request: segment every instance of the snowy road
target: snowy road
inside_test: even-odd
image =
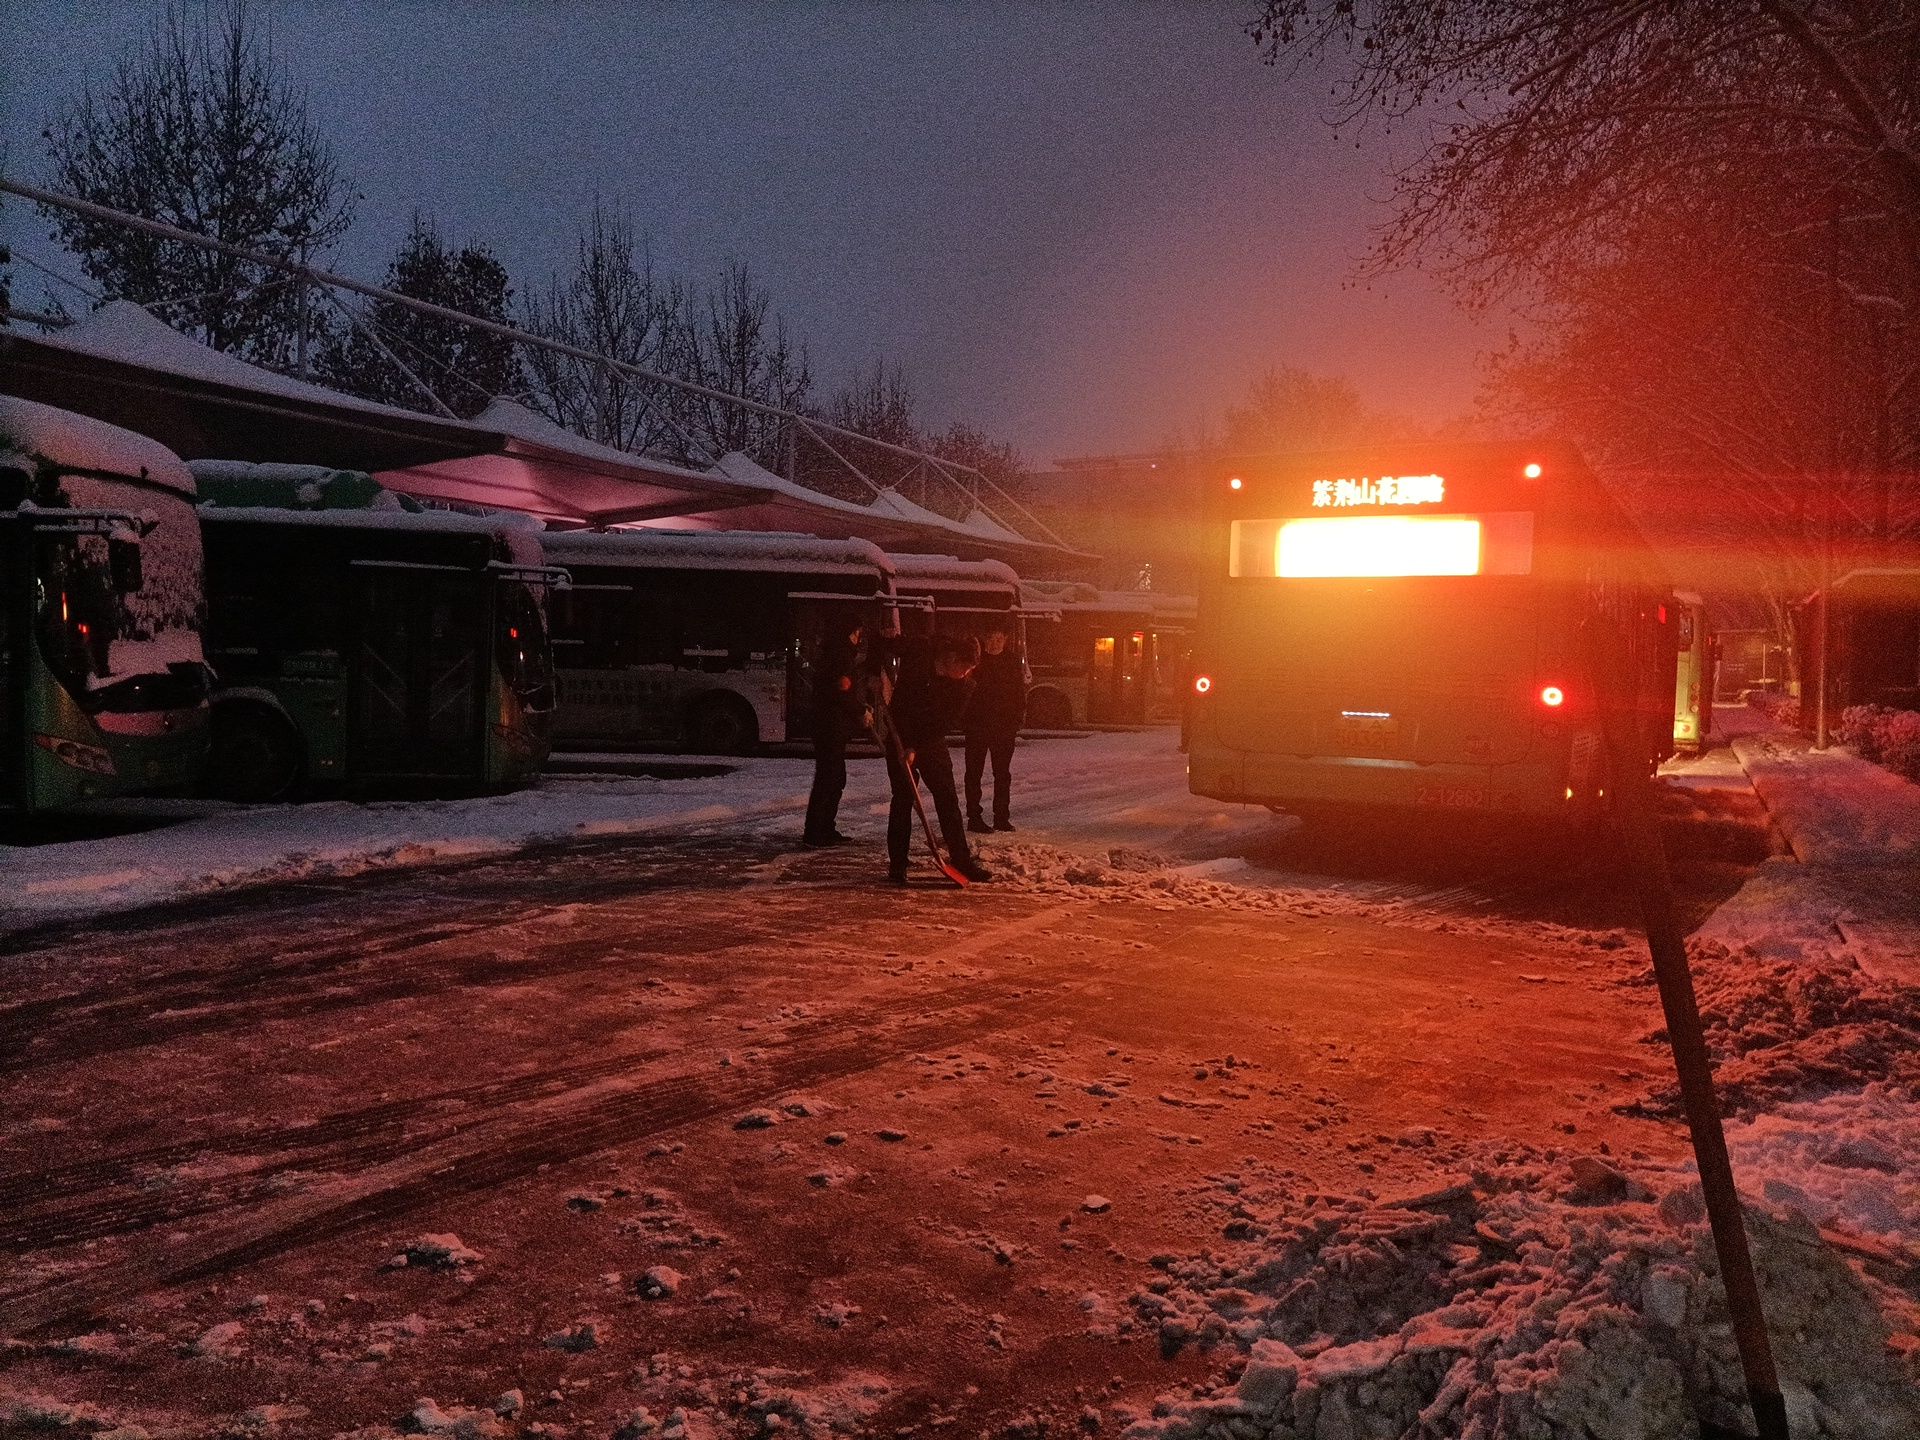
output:
[[[1665,1082],[1665,1054],[1640,1041],[1657,1022],[1618,885],[1599,866],[1464,845],[1457,836],[1389,845],[1377,834],[1330,844],[1187,797],[1165,734],[1027,746],[1022,833],[990,842],[1001,882],[973,889],[878,886],[876,767],[859,768],[847,820],[870,844],[823,854],[793,848],[790,813],[703,800],[674,828],[444,866],[307,880],[16,941],[0,1035],[9,1117],[0,1141],[0,1334],[31,1338],[0,1357],[0,1393],[54,1396],[151,1429],[327,1435],[401,1421],[424,1395],[446,1416],[518,1389],[525,1409],[468,1424],[607,1437],[638,1406],[688,1410],[687,1428],[842,1428],[962,1427],[961,1434],[1108,1425],[1215,1363],[1142,1321],[1135,1301],[1160,1256],[1192,1255],[1236,1233],[1243,1184],[1366,1198],[1427,1191],[1495,1157],[1671,1162],[1684,1143],[1674,1124],[1631,1112]],[[1673,808],[1690,913],[1704,915],[1768,846],[1751,796],[1707,787]],[[454,1235],[478,1257],[406,1264],[389,1263],[418,1237]],[[776,796],[801,772],[731,778]]]

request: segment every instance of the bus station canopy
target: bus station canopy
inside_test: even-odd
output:
[[[709,469],[694,469],[580,438],[511,399],[498,399],[470,421],[430,415],[355,397],[249,363],[181,334],[133,302],[114,301],[55,334],[0,333],[0,391],[84,413],[158,440],[184,458],[309,464],[371,473],[389,488],[430,501],[524,512],[558,526],[588,528],[641,524],[684,529],[784,531],[869,540],[886,547],[957,549],[969,554],[1052,560],[1085,558],[1018,536],[977,509],[962,520],[947,518],[884,489],[862,505],[805,488],[733,453]]]

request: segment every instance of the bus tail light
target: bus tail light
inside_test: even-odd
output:
[[[1193,684],[1193,688],[1195,695],[1203,697],[1209,695],[1213,687],[1213,681],[1211,677],[1203,674],[1195,677]]]
[[[1539,691],[1539,699],[1542,705],[1550,709],[1560,709],[1566,702],[1566,693],[1560,685],[1548,684]]]

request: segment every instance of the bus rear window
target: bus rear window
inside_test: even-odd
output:
[[[1357,578],[1407,576],[1525,575],[1531,572],[1533,516],[1530,512],[1500,512],[1474,515],[1356,515],[1232,521],[1229,576],[1236,578]]]

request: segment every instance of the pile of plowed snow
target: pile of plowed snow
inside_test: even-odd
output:
[[[1300,884],[1297,876],[1277,877],[1233,856],[1196,861],[1126,846],[1088,853],[1029,843],[993,847],[985,857],[997,880],[1023,890],[1057,896],[1085,896],[1091,890],[1132,892],[1130,897],[1165,907],[1222,909],[1303,917],[1359,916],[1409,928],[1466,933],[1501,933],[1586,951],[1622,951],[1631,941],[1622,931],[1575,929],[1541,921],[1472,917],[1427,907],[1422,896],[1409,897],[1392,885],[1353,880]]]
[[[1700,1421],[1752,1431],[1719,1275],[1697,1190],[1672,1174],[1661,1197],[1594,1160],[1579,1170],[1521,1159],[1421,1197],[1379,1202],[1328,1196],[1293,1197],[1224,1179],[1234,1196],[1226,1246],[1191,1258],[1157,1257],[1163,1276],[1133,1299],[1169,1353],[1190,1342],[1242,1351],[1212,1388],[1162,1401],[1126,1432],[1130,1440],[1352,1440],[1368,1436],[1620,1440],[1697,1433]],[[1920,1312],[1907,1295],[1828,1244],[1807,1222],[1749,1211],[1749,1229],[1795,1437],[1907,1437],[1920,1433]]]
[[[1696,940],[1689,945],[1690,962],[1706,1036],[1715,1057],[1715,1078],[1723,1105],[1730,1114],[1749,1115],[1788,1100],[1880,1082],[1920,1089],[1920,991],[1878,981],[1867,975],[1849,955],[1815,948],[1787,959],[1710,940]],[[1677,1086],[1653,1095],[1649,1109],[1678,1115]],[[1650,969],[1629,983],[1652,985]],[[1651,1033],[1648,1041],[1665,1045],[1664,1030]]]

